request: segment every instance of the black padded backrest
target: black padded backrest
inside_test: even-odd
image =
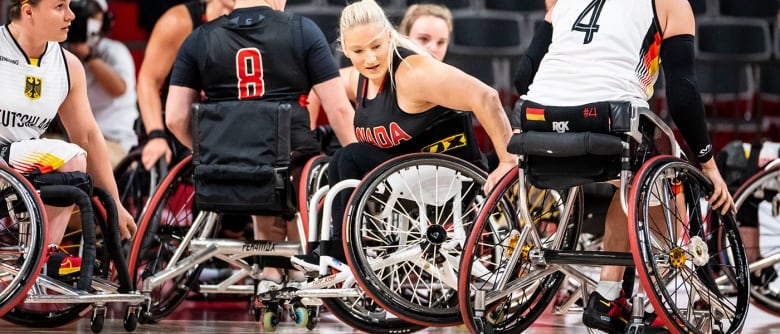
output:
[[[499,10],[503,10],[523,12],[542,11],[546,11],[545,2],[544,0],[485,0],[485,9]]]
[[[769,30],[769,24],[766,20],[737,18],[719,18],[715,20],[698,20],[695,44],[698,59],[709,61],[742,62],[757,62],[769,60],[772,53],[772,45]]]
[[[776,17],[780,4],[777,0],[720,0],[720,15],[725,16],[759,18],[772,19]]]
[[[339,6],[343,7],[351,3],[355,2],[355,0],[326,0],[327,4],[335,6]],[[385,8],[393,6],[393,0],[375,0],[381,7]],[[288,4],[289,4],[289,0],[288,0]]]
[[[340,8],[336,7],[323,7],[296,7],[288,8],[287,12],[290,12],[307,17],[320,27],[326,38],[328,43],[332,43],[338,39],[339,35],[339,28]]]
[[[521,16],[513,13],[490,11],[460,11],[453,14],[453,36],[449,50],[463,54],[500,55],[518,55],[522,53],[527,42],[523,39],[525,26]]]
[[[469,8],[471,6],[471,2],[468,0],[406,0],[406,6],[410,6],[414,4],[425,3],[430,3],[443,5],[452,10]]]
[[[448,52],[445,62],[475,77],[481,81],[497,90],[502,96],[502,102],[505,106],[510,107],[512,102],[507,100],[515,92],[512,84],[514,74],[517,70],[518,64],[518,57],[471,54],[463,54],[456,52]]]
[[[780,26],[776,26],[774,32],[774,43],[773,41],[774,47],[774,56],[776,60],[780,60]]]
[[[778,97],[780,97],[780,61],[775,61],[767,63],[761,66],[761,76],[760,91],[762,94],[766,94]]]
[[[298,105],[284,102],[269,102],[257,100],[245,100],[241,101],[227,101],[193,105],[193,159],[196,202],[199,208],[219,212],[233,212],[266,215],[290,215],[295,209],[288,170],[290,152],[290,125],[293,108],[302,108]]]
[[[754,89],[752,81],[754,77],[749,66],[745,64],[727,63],[727,64],[707,62],[699,62],[695,69],[699,88],[702,94],[748,94]]]
[[[707,4],[707,0],[689,0],[689,2],[692,8],[694,15],[698,16],[707,14],[707,10],[708,8]]]
[[[314,0],[287,0],[286,5],[287,6],[289,7],[294,6],[299,6],[312,5],[314,4]]]

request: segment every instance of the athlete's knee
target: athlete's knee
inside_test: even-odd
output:
[[[64,172],[71,172],[75,171],[86,172],[87,168],[87,160],[85,154],[78,154],[63,164],[57,171]]]

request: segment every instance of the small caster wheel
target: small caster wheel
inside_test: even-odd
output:
[[[255,320],[256,321],[258,322],[262,319],[263,313],[261,308],[252,306],[254,307],[251,308],[251,312]]]
[[[277,328],[279,323],[279,319],[277,313],[272,311],[266,311],[263,316],[263,327],[265,331],[267,331],[271,332],[276,331]]]
[[[125,316],[123,320],[123,326],[125,330],[129,332],[133,332],[137,328],[138,320],[138,315],[139,309],[135,307],[128,306],[126,309]]]
[[[318,323],[319,319],[316,310],[309,310],[307,311],[308,315],[308,321],[305,327],[309,330],[313,330],[316,326]]]
[[[261,320],[263,315],[264,305],[256,296],[251,299],[249,307],[250,307],[250,311],[253,316],[256,322],[262,321]]]
[[[293,315],[294,315],[293,319],[296,326],[300,328],[308,327],[308,324],[310,320],[308,310],[304,307],[295,307],[293,311]]]
[[[93,315],[91,319],[90,326],[91,329],[93,333],[100,333],[102,330],[104,326],[105,316],[105,310],[103,309],[98,310],[98,308],[97,307],[94,311],[93,309]]]

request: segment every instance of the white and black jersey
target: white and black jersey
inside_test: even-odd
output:
[[[44,53],[36,60],[31,61],[30,56],[40,56],[25,54],[9,31],[7,26],[1,26],[0,31],[0,90],[4,96],[0,100],[0,144],[6,144],[39,137],[46,129],[56,115],[60,106],[68,95],[70,86],[69,74],[65,58],[64,52],[59,44],[55,42],[48,42]]]
[[[653,87],[659,71],[659,51],[662,40],[653,0],[558,0],[551,13],[553,30],[552,41],[548,52],[544,57],[525,98],[544,105],[557,106],[581,105],[595,101],[630,101],[635,105],[647,107],[647,101],[653,94]]]

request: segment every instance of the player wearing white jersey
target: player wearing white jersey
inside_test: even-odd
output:
[[[0,90],[3,94],[0,104],[0,145],[5,145],[0,153],[11,151],[3,155],[12,167],[24,172],[35,170],[45,173],[54,170],[65,172],[72,171],[85,171],[93,177],[95,185],[108,191],[117,203],[119,211],[120,233],[123,238],[129,238],[135,230],[135,223],[130,215],[121,205],[102,134],[93,117],[87,98],[84,68],[78,58],[71,53],[62,49],[57,42],[65,40],[74,14],[69,8],[69,0],[11,0],[8,9],[10,23],[0,29]],[[49,223],[48,239],[55,246],[61,241],[73,208],[46,206]],[[55,115],[59,115],[72,143],[55,140],[38,139]],[[74,261],[66,258],[63,264],[67,262],[73,265]]]
[[[669,110],[674,121],[701,164],[703,173],[713,182],[714,190],[709,199],[710,205],[724,214],[734,208],[733,201],[712,157],[712,146],[707,135],[702,102],[693,69],[694,57],[693,43],[695,26],[692,10],[687,0],[558,0],[546,14],[545,22],[537,31],[526,53],[521,58],[515,85],[525,103],[559,107],[580,106],[605,101],[629,101],[636,106],[646,107],[661,65],[664,69]],[[600,283],[590,297],[583,318],[584,325],[611,333],[624,333],[632,309],[620,291],[624,268],[617,266],[602,266]],[[608,210],[603,245],[605,250],[626,252],[630,250],[626,218],[617,192]],[[645,320],[649,326],[643,333],[668,332],[650,312]]]

